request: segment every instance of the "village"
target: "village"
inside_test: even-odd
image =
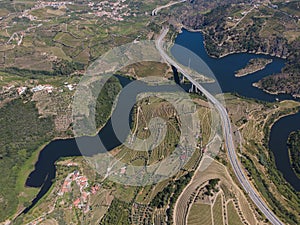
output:
[[[108,1],[104,1],[96,3],[94,2],[90,2],[87,4],[90,10],[91,10],[90,14],[94,14],[95,16],[100,17],[106,16],[106,17],[116,21],[123,21],[124,17],[128,17],[132,15],[137,16],[135,14],[131,14],[127,4],[124,3],[128,0],[121,0],[114,2]],[[47,7],[51,7],[54,9],[66,9],[68,5],[74,5],[74,3],[72,2],[63,1],[59,2],[55,2],[37,1],[37,2],[33,7],[29,9],[24,11],[19,17],[22,18],[27,18],[31,21],[38,20],[38,18],[32,15],[31,14],[32,11],[45,8]]]
[[[31,88],[28,86],[17,86],[13,85],[3,86],[0,90],[0,94],[9,94],[11,95],[15,93],[20,96],[27,95],[25,94],[29,92],[34,93],[41,92],[45,92],[49,94],[53,93],[54,90],[57,90],[59,92],[64,92],[64,89],[67,89],[69,91],[74,91],[76,88],[77,84],[70,84],[67,82],[65,82],[63,86],[63,88],[57,88],[49,84],[41,84],[34,86]]]
[[[128,9],[128,4],[123,4],[127,1],[125,0],[119,0],[121,1],[112,2],[108,1],[104,1],[96,4],[97,3],[91,2],[90,1],[89,6],[93,12],[96,16],[101,17],[105,16],[116,21],[123,21],[125,16],[126,17],[132,16],[131,15],[129,7]],[[135,16],[137,16],[133,13],[132,15]]]
[[[91,194],[95,195],[101,186],[97,184],[91,187],[90,191],[86,191],[89,186],[88,178],[84,175],[80,175],[80,171],[76,170],[75,171],[71,173],[66,177],[60,190],[58,193],[58,196],[62,196],[67,193],[72,192],[72,184],[74,181],[79,188],[81,196],[73,200],[73,206],[78,209],[82,209],[84,213],[87,213],[90,209],[88,202],[89,202],[89,197]]]

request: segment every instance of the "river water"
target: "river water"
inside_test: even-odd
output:
[[[35,199],[33,200],[31,205],[24,210],[23,213],[27,213],[48,191],[51,187],[55,178],[56,171],[55,162],[61,158],[77,156],[91,156],[109,151],[121,145],[126,139],[128,135],[130,127],[126,130],[126,125],[130,124],[131,119],[130,117],[132,108],[136,102],[136,97],[139,93],[150,92],[172,92],[185,91],[179,85],[169,85],[153,86],[137,80],[133,85],[131,80],[120,76],[116,76],[123,87],[124,87],[130,84],[130,88],[127,88],[125,92],[121,92],[118,98],[117,104],[112,116],[95,137],[82,137],[77,139],[73,138],[62,140],[55,140],[49,143],[40,153],[34,169],[30,174],[26,181],[26,186],[31,187],[41,188]],[[114,118],[114,123],[120,124],[120,127],[113,127],[111,118]],[[115,129],[118,129],[118,138],[114,132]],[[80,151],[78,147],[79,143],[81,147],[84,146]],[[103,145],[99,145],[99,137]]]
[[[223,92],[234,92],[242,96],[259,100],[271,102],[276,100],[293,99],[291,96],[282,94],[276,96],[268,94],[259,89],[252,86],[253,83],[268,75],[280,72],[284,65],[285,60],[270,56],[245,53],[232,54],[219,59],[212,58],[208,56],[205,50],[203,42],[203,37],[201,33],[195,33],[184,30],[176,39],[175,43],[190,50],[199,56],[212,70]],[[24,210],[24,213],[28,212],[47,192],[52,186],[56,171],[55,162],[59,159],[65,157],[78,156],[82,155],[77,146],[75,139],[69,139],[65,140],[56,140],[51,142],[41,151],[37,162],[36,162],[34,171],[30,174],[26,182],[26,186],[41,188],[38,194],[29,207]],[[286,117],[278,121],[271,130],[270,147],[275,157],[277,167],[283,174],[285,178],[296,190],[300,191],[300,185],[299,180],[293,172],[288,158],[286,145],[287,137],[289,133],[300,128],[300,113],[293,116]],[[244,67],[250,59],[259,57],[274,59],[272,63],[268,65],[265,69],[244,77],[236,78],[234,72]],[[113,130],[110,119],[98,134],[106,149],[112,149],[120,145],[122,141],[118,140]],[[171,51],[175,58],[184,65],[195,66],[187,55],[182,55],[175,46]],[[95,149],[86,155],[90,156],[103,150],[96,148],[96,137],[83,137],[85,141],[89,144],[89,149]],[[130,83],[129,79],[118,77],[123,87]],[[217,84],[204,84],[207,89],[220,91],[213,86]],[[141,83],[141,89],[151,91],[155,90],[150,87]],[[120,106],[122,102],[122,95],[121,93],[117,107],[127,107],[125,106]],[[164,87],[160,90],[172,89],[172,87]],[[128,122],[128,113],[124,119]],[[131,101],[135,101],[134,96]]]
[[[207,64],[214,74],[217,81],[223,92],[237,93],[242,96],[268,102],[273,102],[277,100],[285,100],[290,99],[300,101],[289,95],[284,94],[274,95],[269,94],[251,85],[268,75],[271,75],[280,72],[285,63],[285,60],[279,58],[261,54],[238,53],[229,55],[218,59],[210,57],[206,52],[203,41],[203,35],[198,32],[190,32],[183,29],[183,32],[177,36],[175,43],[188,49],[197,55]],[[282,173],[287,182],[291,184],[295,190],[300,191],[300,181],[292,169],[288,153],[287,144],[287,140],[290,133],[297,130],[300,130],[300,111],[297,114],[284,117],[277,121],[272,128],[270,134],[269,146],[274,156],[277,169]],[[259,57],[266,58],[274,60],[265,69],[243,77],[238,78],[234,76],[234,72],[244,67],[250,59]],[[192,63],[189,58],[180,54],[180,50],[174,49],[171,51],[176,59],[184,65],[197,69],[197,66]],[[208,89],[215,90],[219,90],[218,88],[214,88],[215,84],[204,85]]]

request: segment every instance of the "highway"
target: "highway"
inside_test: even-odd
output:
[[[176,62],[164,51],[163,46],[163,40],[167,34],[169,30],[168,28],[164,28],[156,41],[156,47],[165,61],[177,68],[178,72],[182,73],[182,75],[186,78],[200,91],[206,96],[208,100],[212,103],[219,113],[221,117],[224,136],[226,146],[230,162],[236,176],[239,182],[243,188],[257,207],[273,225],[283,225],[284,223],[279,220],[273,212],[269,209],[267,205],[256,192],[246,177],[239,163],[235,150],[234,143],[232,135],[232,130],[230,120],[227,112],[224,106],[211,94],[204,88],[203,88],[201,84],[197,82]]]
[[[176,4],[186,2],[186,0],[181,0],[177,2],[171,2],[166,5],[157,7],[157,8],[152,11],[151,15],[154,16],[158,14],[158,12],[164,8],[166,8]]]

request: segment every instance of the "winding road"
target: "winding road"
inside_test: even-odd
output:
[[[171,2],[166,5],[157,7],[157,8],[152,11],[152,16],[154,16],[158,14],[158,12],[164,8],[166,8],[176,4],[186,2],[186,0],[180,0],[182,1],[175,2]]]
[[[246,177],[242,169],[236,154],[232,134],[232,130],[230,120],[227,112],[224,106],[211,94],[196,81],[174,60],[164,51],[163,46],[163,40],[167,34],[169,30],[168,28],[164,28],[156,41],[156,47],[165,61],[177,68],[177,70],[195,86],[198,90],[202,92],[218,111],[221,117],[224,136],[230,162],[236,176],[239,182],[243,188],[247,193],[251,199],[259,209],[272,224],[277,225],[283,225],[284,223],[280,221],[277,217],[269,208],[262,198],[259,196]]]

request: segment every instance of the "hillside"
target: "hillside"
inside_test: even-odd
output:
[[[237,1],[232,0],[217,2],[219,1],[213,1],[193,0],[181,7],[176,8],[172,14],[172,19],[175,26],[182,24],[185,28],[193,30],[200,30],[204,35],[206,48],[209,54],[214,57],[221,57],[231,53],[238,52],[264,53],[288,59],[286,65],[281,73],[274,76],[273,75],[265,78],[258,83],[259,87],[267,91],[275,93],[287,93],[296,96],[300,94],[300,58],[299,54],[300,46],[300,25],[299,21],[300,15],[300,5],[299,1],[270,1]]]

